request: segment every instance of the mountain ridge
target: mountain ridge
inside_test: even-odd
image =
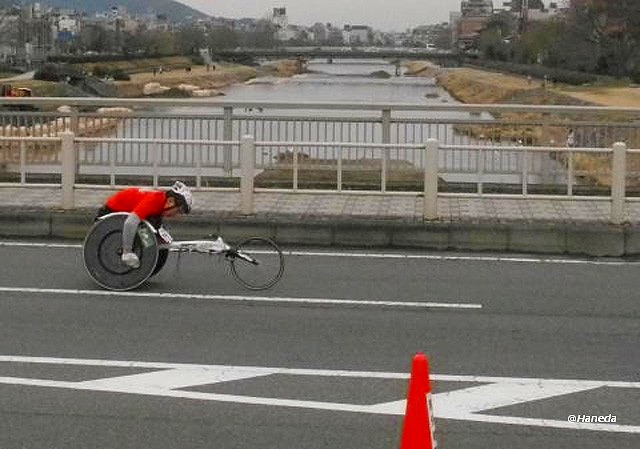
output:
[[[63,9],[72,9],[85,12],[92,15],[98,12],[107,12],[111,6],[119,6],[124,7],[129,14],[162,14],[172,21],[181,22],[191,19],[205,18],[209,16],[204,13],[175,0],[115,0],[111,2],[107,2],[98,0],[40,0],[39,3],[44,6],[48,6],[57,7]],[[0,7],[9,7],[16,4],[28,5],[35,2],[29,0],[15,1],[17,0],[0,0]]]

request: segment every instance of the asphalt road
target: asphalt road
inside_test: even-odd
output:
[[[479,254],[354,252],[303,249],[288,255],[285,277],[274,289],[256,294],[242,289],[225,270],[225,265],[199,255],[171,256],[167,266],[153,281],[128,295],[114,294],[95,287],[84,272],[78,243],[24,242],[14,244],[0,243],[0,449],[127,448],[398,448],[412,354],[422,351],[430,358],[437,439],[441,448],[637,448],[640,437],[640,343],[639,263],[631,261],[521,257]],[[568,415],[610,416],[607,423],[568,423]]]

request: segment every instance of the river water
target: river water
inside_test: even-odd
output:
[[[231,101],[303,103],[307,102],[428,104],[457,103],[454,99],[431,78],[404,76],[404,67],[400,76],[395,76],[396,66],[382,60],[354,60],[342,59],[329,64],[324,60],[312,60],[308,64],[309,73],[288,78],[266,77],[224,88],[220,100]],[[337,116],[380,119],[381,111],[284,110],[253,108],[235,108],[233,138],[237,139],[244,134],[254,135],[256,140],[340,142],[382,142],[380,125],[354,124],[341,125],[338,133],[334,125],[309,125],[307,132],[304,125],[295,122],[296,118]],[[119,137],[144,137],[178,139],[207,138],[222,140],[221,122],[210,132],[209,125],[196,119],[188,126],[179,120],[141,120],[136,124],[123,126],[115,133]],[[442,143],[460,145],[483,143],[455,132],[451,123],[434,125],[424,124],[408,127],[400,125],[392,129],[391,143],[424,143],[428,137],[437,137]],[[483,182],[516,183],[521,181],[522,158],[520,153],[505,151],[489,152],[484,161]],[[193,147],[178,151],[170,148],[154,150],[145,145],[140,147],[118,151],[118,158],[127,165],[125,159],[149,160],[153,151],[160,151],[164,166],[172,166],[174,170],[188,173],[198,157],[202,159],[201,149]],[[477,152],[466,150],[441,151],[439,165],[448,169],[441,175],[448,181],[477,182],[479,164]],[[393,111],[392,116],[400,119],[404,117],[446,120],[469,120],[469,112],[425,111]],[[534,173],[559,172],[550,158],[537,158],[533,163],[529,179],[530,183],[549,182]],[[423,152],[419,150],[397,150],[393,159],[402,159],[418,167],[423,165]],[[383,156],[380,150],[367,151],[355,149],[340,153],[342,158],[355,159],[378,159]],[[205,115],[215,110],[210,107],[177,107],[163,113]],[[223,148],[213,148],[204,155],[203,165],[220,167]],[[258,156],[258,166],[266,166],[277,158],[280,148],[263,152],[262,159]],[[268,116],[286,116],[294,119],[282,129],[282,123],[268,123],[265,130],[264,119]],[[324,159],[337,158],[335,151],[309,150],[312,157]],[[93,155],[110,151],[102,145],[92,151]],[[492,120],[487,113],[472,118]],[[233,163],[236,167],[239,162],[235,154]],[[384,72],[390,77],[374,76]]]
[[[309,73],[288,78],[270,78],[247,85],[232,86],[224,90],[227,100],[286,101],[312,102],[317,101],[346,103],[351,102],[394,103],[427,104],[437,102],[450,102],[454,101],[446,92],[435,85],[435,81],[431,78],[409,77],[404,76],[394,77],[395,66],[383,61],[367,60],[334,60],[333,65],[319,60],[312,60],[308,65]],[[370,75],[383,72],[389,74],[390,78],[379,78]],[[438,95],[438,98],[427,98],[426,94]]]

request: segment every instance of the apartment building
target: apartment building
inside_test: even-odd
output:
[[[463,0],[460,6],[460,14],[455,17],[455,22],[452,20],[452,27],[453,41],[458,49],[469,50],[477,47],[480,33],[486,26],[494,11],[492,0]]]
[[[361,25],[344,25],[343,32],[343,41],[345,45],[367,45],[371,43],[372,30],[369,26]]]

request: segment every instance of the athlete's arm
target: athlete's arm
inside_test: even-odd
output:
[[[123,252],[132,252],[132,250],[136,232],[139,224],[141,220],[136,213],[130,213],[124,223],[123,230],[122,242]]]
[[[123,229],[123,252],[132,252],[133,245],[137,228],[141,220],[147,219],[149,216],[161,215],[166,198],[164,193],[159,192],[155,192],[152,194],[148,195],[139,202],[129,216],[125,221]]]

